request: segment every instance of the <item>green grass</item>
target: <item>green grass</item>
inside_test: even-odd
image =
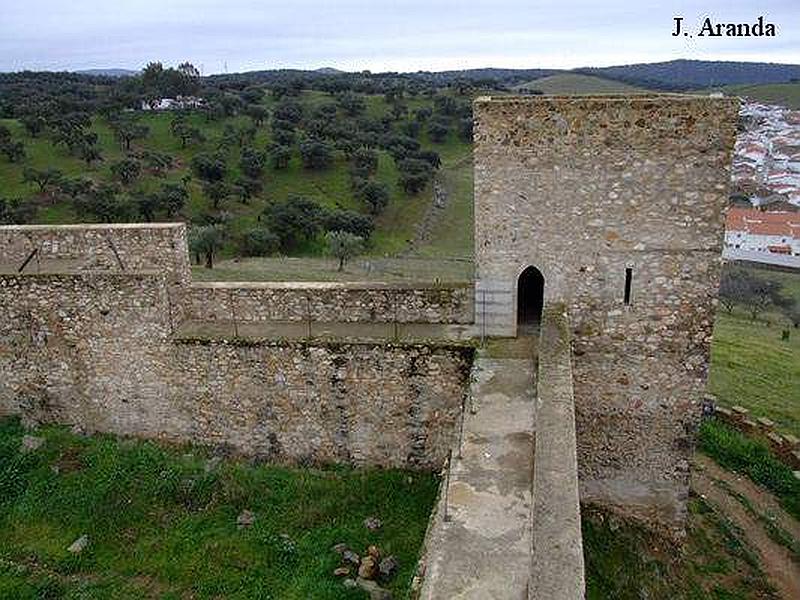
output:
[[[722,92],[729,95],[743,96],[750,99],[770,104],[779,104],[794,109],[800,109],[800,83],[784,83],[778,84],[738,85],[727,86],[704,91],[707,92]]]
[[[775,597],[754,554],[742,540],[744,535],[732,523],[700,498],[692,498],[689,502],[689,517],[685,544],[681,549],[672,546],[653,532],[588,507],[582,508],[582,524],[588,600],[638,600],[644,598],[672,598],[690,600],[725,600]]]
[[[543,77],[515,87],[516,91],[529,90],[538,90],[545,94],[597,94],[620,93],[645,93],[649,91],[618,81],[596,76],[571,73],[564,73]]]
[[[402,568],[389,586],[398,598],[405,597],[439,484],[433,475],[394,470],[294,469],[227,459],[211,470],[206,469],[208,452],[192,447],[166,447],[152,442],[121,439],[108,436],[76,437],[60,427],[47,427],[35,432],[47,440],[39,450],[24,454],[19,451],[24,430],[16,419],[0,420],[0,598],[222,598],[331,599],[367,597],[362,591],[345,589],[332,572],[339,562],[331,546],[342,541],[359,553],[372,543],[398,558]],[[252,528],[238,530],[235,518],[245,508],[258,516]],[[90,545],[76,557],[65,550],[81,534],[89,534]],[[363,519],[374,514],[382,520],[383,527],[374,533],[363,527]]]
[[[765,416],[775,421],[782,430],[800,436],[800,330],[795,329],[774,315],[767,315],[772,321],[771,327],[760,321],[751,321],[748,316],[737,310],[731,315],[720,309],[717,315],[711,352],[711,364],[709,376],[709,389],[725,406],[740,405],[746,407],[756,416]],[[790,332],[789,341],[781,341],[781,331],[788,328]]]
[[[800,519],[800,481],[794,475],[790,467],[776,458],[764,442],[751,438],[715,419],[706,420],[701,424],[698,440],[699,449],[712,458],[725,469],[747,475],[755,482],[768,490],[776,496],[784,509],[796,519]]]

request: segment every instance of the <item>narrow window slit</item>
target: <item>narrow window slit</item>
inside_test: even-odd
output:
[[[630,305],[631,301],[632,272],[632,268],[629,267],[625,269],[625,277],[624,300],[624,305]]]

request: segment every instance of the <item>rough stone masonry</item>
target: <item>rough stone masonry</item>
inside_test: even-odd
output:
[[[362,339],[356,334],[335,338],[285,339],[269,334],[269,325],[305,320],[379,323],[394,318],[404,323],[457,323],[472,319],[470,286],[412,286],[381,284],[242,284],[192,285],[184,224],[140,225],[26,226],[0,228],[0,414],[21,414],[28,420],[79,424],[86,429],[226,446],[279,461],[438,468],[445,457],[459,416],[473,349],[463,342],[422,340]],[[264,336],[198,335],[205,324],[212,332],[233,319],[244,329],[266,325]]]
[[[542,272],[546,301],[566,303],[573,327],[574,381],[581,497],[670,528],[682,526],[688,490],[689,460],[699,413],[699,401],[706,379],[720,265],[724,213],[728,197],[731,159],[736,131],[738,100],[727,98],[667,95],[578,97],[482,98],[475,102],[475,198],[476,322],[486,334],[515,335],[517,324],[518,277],[530,265]]]

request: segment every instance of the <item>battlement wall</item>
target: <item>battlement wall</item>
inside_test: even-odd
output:
[[[452,343],[344,342],[313,340],[249,342],[235,337],[212,340],[179,339],[174,333],[170,289],[164,272],[83,272],[76,273],[0,274],[0,304],[6,309],[0,317],[0,414],[21,414],[27,421],[78,424],[86,430],[226,446],[236,451],[286,462],[340,462],[391,467],[439,468],[448,450],[467,385],[472,350],[468,345]]]
[[[26,225],[0,226],[0,273],[75,272],[93,271],[130,272],[156,270],[166,272],[170,283],[187,285],[191,278],[187,249],[186,228],[183,223],[161,223],[157,224],[135,224]]]
[[[272,282],[268,283],[195,283],[189,288],[187,296],[187,318],[195,320],[294,321],[339,322],[470,323],[474,315],[472,286],[468,284],[445,284],[435,286],[369,283],[335,283]]]

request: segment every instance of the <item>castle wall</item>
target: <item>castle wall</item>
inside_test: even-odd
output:
[[[474,315],[473,301],[474,295],[471,284],[447,284],[427,287],[421,285],[362,283],[260,282],[256,283],[195,283],[188,290],[188,307],[187,317],[196,320],[304,321],[333,322],[471,323]]]
[[[724,211],[727,202],[737,109],[736,100],[678,96],[651,97],[593,97],[517,99],[479,99],[475,105],[476,322],[489,333],[508,335],[516,333],[516,277],[529,264],[543,272],[547,301],[563,301],[568,306],[573,327],[574,377],[582,499],[610,505],[651,521],[680,526],[684,516],[693,433],[698,417],[698,404],[705,382],[719,273]],[[632,273],[630,305],[623,301],[627,268]]]
[[[25,225],[0,227],[0,272],[16,273],[30,256],[22,272],[26,273],[47,272],[72,272],[89,271],[134,272],[146,270],[156,270],[166,272],[169,283],[188,284],[191,278],[188,258],[185,226],[181,223],[157,223],[153,224],[136,224]]]
[[[84,272],[80,273],[38,274],[0,274],[0,305],[7,309],[0,318],[0,414],[21,414],[28,420],[78,424],[89,430],[229,446],[237,451],[292,462],[345,462],[354,464],[438,468],[445,457],[461,407],[472,351],[465,346],[373,343],[273,342],[248,343],[237,339],[208,341],[179,340],[174,337],[168,284],[165,272]]]

